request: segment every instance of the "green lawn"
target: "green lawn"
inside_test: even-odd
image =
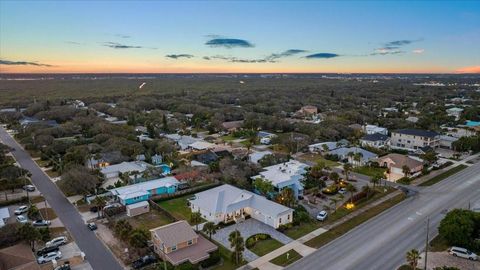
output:
[[[226,142],[232,141],[236,139],[238,138],[236,138],[231,135],[224,135],[226,136],[222,136],[221,139]]]
[[[357,173],[358,173],[372,177],[376,175],[376,174],[380,174],[383,175],[386,170],[385,168],[372,167],[368,166],[364,166],[360,167],[356,167],[352,170]]]
[[[343,223],[316,237],[304,243],[309,246],[314,248],[318,248],[339,237],[355,227],[372,218],[393,206],[405,199],[405,195],[402,193],[374,207]]]
[[[468,167],[467,165],[461,164],[461,165],[454,167],[432,178],[427,181],[420,184],[419,186],[430,186],[435,184],[449,177],[450,176],[455,174]]]
[[[174,222],[169,217],[154,209],[150,209],[150,212],[128,219],[129,222],[132,227],[136,228],[140,228],[148,230],[161,226]]]
[[[186,220],[190,223],[191,214],[191,210],[189,206],[188,205],[188,198],[192,197],[192,195],[188,195],[177,198],[158,202],[157,203],[157,204],[174,216],[177,220]],[[204,222],[203,218],[200,223]]]
[[[307,223],[302,223],[298,226],[296,226],[283,232],[284,234],[293,239],[297,239],[317,229],[323,225],[322,223],[314,221]]]
[[[244,261],[239,265],[237,265],[231,260],[232,256],[232,252],[230,251],[222,245],[217,242],[213,240],[209,240],[212,242],[219,247],[218,248],[220,254],[223,259],[223,264],[212,268],[212,269],[217,270],[234,270],[247,263],[248,262]],[[208,236],[206,236],[202,233],[207,239],[208,239]]]
[[[279,266],[285,267],[298,260],[302,258],[302,257],[299,253],[292,249],[285,253],[271,260],[270,262]],[[288,255],[288,260],[287,257],[287,253]]]
[[[263,240],[259,240],[256,243],[250,250],[257,255],[261,257],[262,256],[267,254],[276,249],[280,248],[283,244],[276,240],[272,238],[270,239]]]
[[[307,160],[308,161],[317,163],[320,162],[324,162],[326,166],[331,168],[336,167],[340,165],[340,163],[333,161],[325,159],[322,155],[318,154],[309,153],[301,156],[299,159]]]

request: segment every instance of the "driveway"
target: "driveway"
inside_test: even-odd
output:
[[[112,254],[95,235],[91,233],[85,225],[85,223],[73,205],[69,202],[61,191],[37,165],[23,148],[2,128],[0,128],[0,139],[7,145],[15,149],[13,154],[18,163],[24,168],[30,171],[32,175],[31,179],[33,183],[44,196],[53,209],[72,236],[80,248],[85,254],[93,269],[112,270],[123,269]]]
[[[230,233],[236,230],[240,231],[241,236],[246,240],[250,236],[261,233],[269,234],[273,238],[282,243],[285,244],[292,242],[293,240],[285,235],[274,229],[274,228],[252,218],[250,218],[241,223],[234,224],[218,230],[216,234],[212,235],[212,238],[230,250],[232,250],[230,246],[230,242],[228,240]],[[244,254],[244,258],[248,261],[252,261],[258,258],[258,256],[252,252],[245,248]]]

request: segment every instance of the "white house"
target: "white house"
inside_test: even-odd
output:
[[[227,223],[233,221],[243,220],[246,214],[250,215],[253,218],[274,228],[278,228],[281,225],[291,223],[293,219],[293,209],[287,207],[269,200],[264,197],[242,189],[226,184],[195,194],[195,199],[189,201],[192,212],[200,212],[203,218],[216,224],[222,222]]]
[[[334,142],[330,141],[328,142],[324,142],[312,144],[308,146],[310,152],[314,153],[318,153],[326,151],[331,151],[338,148],[348,145],[348,141],[340,140],[342,141]]]
[[[374,125],[364,125],[363,128],[364,132],[369,135],[371,134],[375,134],[376,133],[384,135],[388,135],[388,129],[386,128],[381,127]]]
[[[261,178],[267,180],[271,182],[275,188],[275,191],[280,191],[285,188],[291,188],[293,191],[296,198],[299,196],[303,195],[303,186],[302,181],[307,170],[310,166],[306,164],[300,162],[296,160],[290,160],[290,161],[275,165],[266,167],[257,175],[250,178],[253,180],[257,178]]]
[[[115,179],[118,178],[121,173],[134,172],[141,173],[147,169],[151,165],[145,162],[141,161],[135,161],[131,162],[123,162],[119,164],[112,165],[101,168],[100,172],[102,173],[107,181],[111,179]]]
[[[456,122],[457,121],[459,120],[461,115],[464,110],[464,109],[456,107],[453,107],[446,110],[448,116],[456,117],[455,118]]]
[[[329,154],[336,155],[341,159],[348,159],[348,162],[354,164],[352,165],[361,166],[366,165],[368,162],[378,157],[376,154],[358,147],[342,147],[329,152]],[[360,160],[355,160],[355,155],[358,155],[359,159]]]
[[[253,153],[249,154],[249,161],[255,164],[259,164],[257,163],[264,157],[268,155],[272,155],[273,153],[271,151],[265,150],[267,151],[254,151]]]

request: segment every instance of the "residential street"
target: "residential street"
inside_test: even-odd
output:
[[[395,269],[405,262],[405,253],[412,248],[424,250],[427,217],[430,217],[430,239],[437,235],[437,228],[439,223],[448,209],[468,207],[469,202],[473,203],[480,200],[480,162],[430,187],[422,188],[415,196],[411,197],[384,213],[359,226],[343,236],[321,248],[312,254],[290,265],[287,269]]]
[[[32,173],[32,180],[36,187],[44,196],[49,204],[54,210],[62,222],[71,234],[79,247],[86,254],[86,258],[94,269],[111,270],[123,269],[110,252],[95,235],[86,226],[80,215],[74,207],[66,198],[62,192],[57,187],[41,170],[31,158],[27,152],[23,150],[7,132],[2,128],[0,128],[0,137],[4,144],[14,148],[13,154],[19,164],[24,168],[28,170]]]

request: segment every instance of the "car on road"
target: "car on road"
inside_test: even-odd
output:
[[[27,212],[29,208],[27,208],[29,207],[24,205],[19,207],[14,211],[15,216],[16,215],[20,215]]]
[[[324,210],[321,211],[317,214],[316,219],[319,221],[324,221],[327,217],[328,215],[326,211]]]
[[[345,188],[341,188],[338,192],[341,194],[346,194],[347,193],[347,189]]]
[[[56,252],[59,251],[59,247],[57,246],[46,246],[38,250],[37,251],[37,256],[41,256],[52,252]]]
[[[23,189],[26,191],[30,192],[34,192],[36,188],[34,187],[36,186],[30,185],[27,185],[23,186]]]
[[[452,255],[456,257],[459,257],[471,260],[478,260],[478,256],[474,253],[465,248],[457,247],[454,246],[449,249],[449,253]]]
[[[61,245],[63,245],[67,243],[67,238],[64,236],[59,237],[55,238],[50,241],[49,240],[46,244],[46,246],[57,246],[57,247]]]
[[[24,224],[28,222],[28,220],[25,216],[21,215],[20,215],[16,217],[17,222],[22,223],[20,224]]]
[[[33,221],[32,224],[34,226],[47,226],[51,225],[51,221],[49,220],[35,220],[37,221]]]
[[[135,269],[139,269],[148,265],[156,262],[157,260],[157,258],[153,255],[146,255],[136,260],[132,263],[132,267]]]
[[[57,252],[51,252],[41,256],[37,258],[37,262],[40,264],[43,264],[49,262],[53,260],[58,260],[62,258],[62,253],[59,251],[55,251]]]
[[[95,223],[91,222],[92,223],[88,223],[87,226],[91,231],[93,231],[97,229],[97,225]]]

